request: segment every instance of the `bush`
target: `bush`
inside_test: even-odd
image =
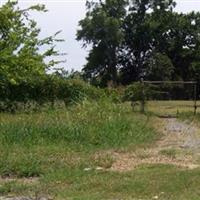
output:
[[[58,96],[58,98],[64,101],[66,105],[72,104],[75,103],[80,102],[86,98],[96,100],[102,96],[103,95],[103,91],[100,89],[94,87],[87,83],[82,80],[78,79],[71,79],[67,80],[61,81],[60,90]]]
[[[136,106],[135,102],[140,102],[141,106],[141,112],[144,112],[144,108],[147,100],[151,99],[157,92],[156,91],[154,87],[156,87],[151,85],[147,85],[138,82],[131,85],[130,85],[125,89],[123,97],[122,96],[123,101],[131,101],[131,105],[132,105],[134,111],[135,104]]]
[[[43,107],[48,107],[54,108],[59,104],[59,106],[63,102],[66,106],[83,101],[85,98],[90,99],[96,100],[100,98],[105,95],[105,92],[101,89],[94,87],[80,79],[66,79],[62,78],[52,75],[48,75],[43,77],[33,79],[27,83],[23,81],[18,84],[14,84],[10,83],[6,84],[6,87],[0,87],[0,111],[3,112],[29,111],[34,111],[39,110]]]

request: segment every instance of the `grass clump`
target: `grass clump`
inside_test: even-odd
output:
[[[33,190],[34,188],[34,186],[30,186],[25,184],[19,183],[18,183],[15,181],[9,181],[1,185],[0,186],[0,196],[3,196],[11,194],[16,194],[18,195],[23,194],[24,190],[25,191]]]
[[[26,177],[36,177],[41,175],[42,173],[43,175],[43,171],[41,168],[41,161],[38,157],[38,156],[32,154],[31,152],[25,151],[20,150],[20,151],[16,149],[18,147],[12,148],[12,146],[10,150],[3,150],[0,159],[0,172],[2,177],[19,177],[17,178]]]
[[[162,150],[159,152],[160,154],[168,157],[174,159],[176,158],[176,155],[177,153],[175,149],[166,149]]]

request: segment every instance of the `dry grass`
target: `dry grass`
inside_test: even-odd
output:
[[[192,101],[148,101],[146,109],[149,112],[159,115],[177,115],[177,113],[188,112],[194,112],[194,102]],[[200,105],[200,101],[198,101],[197,103],[198,107]]]

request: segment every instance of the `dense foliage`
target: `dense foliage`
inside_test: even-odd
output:
[[[46,12],[44,5],[38,5],[32,6],[26,9],[21,10],[17,5],[17,1],[9,1],[0,8],[0,72],[0,88],[7,87],[7,84],[11,84],[16,85],[21,84],[21,82],[28,82],[36,77],[42,77],[50,67],[52,67],[57,63],[53,60],[50,60],[48,63],[44,61],[47,57],[51,57],[59,54],[55,49],[55,42],[63,41],[55,38],[59,32],[54,35],[39,40],[40,29],[37,27],[37,23],[31,18],[29,12],[31,11]],[[41,48],[46,49],[42,52]]]
[[[61,61],[55,61],[56,56],[62,55],[56,49],[56,42],[61,42],[64,40],[57,39],[58,31],[55,35],[40,39],[40,30],[37,26],[37,22],[30,18],[30,12],[34,11],[41,12],[46,12],[44,5],[35,5],[23,10],[18,7],[17,1],[9,1],[0,7],[0,111],[7,111],[14,112],[17,110],[31,110],[40,109],[44,104],[48,103],[52,108],[56,102],[59,101],[66,105],[76,102],[88,97],[98,98],[101,92],[82,81],[78,79],[78,75],[74,72],[70,74],[67,74],[63,71],[51,74],[47,73],[50,70],[55,69]]]
[[[49,75],[42,78],[34,79],[28,82],[20,82],[18,85],[10,83],[6,88],[0,90],[0,111],[7,111],[11,112],[22,111],[27,111],[27,112],[40,110],[46,107],[47,109],[52,108],[58,108],[68,106],[80,102],[85,99],[91,99],[96,100],[102,97],[108,96],[112,96],[112,93],[108,94],[103,90],[93,87],[90,85],[79,79],[62,79],[54,75]]]
[[[30,99],[33,100],[40,99],[40,102],[47,97],[52,99],[55,95],[49,91],[57,88],[52,89],[55,83],[50,81],[52,77],[45,73],[61,61],[54,61],[55,56],[60,55],[58,51],[55,48],[55,43],[63,41],[63,40],[57,38],[58,32],[51,36],[40,39],[40,30],[37,26],[37,22],[30,18],[30,12],[36,11],[37,12],[46,12],[45,5],[35,5],[25,9],[19,9],[17,1],[8,1],[0,7],[0,103],[0,110],[13,110],[15,106],[13,101],[27,103]],[[47,63],[47,57],[49,61]]]
[[[199,38],[200,24],[200,13],[196,13],[192,12],[187,14],[178,13],[173,10],[176,4],[173,0],[122,0],[118,1],[110,0],[87,3],[87,13],[85,18],[80,21],[80,28],[77,33],[77,39],[83,41],[85,46],[89,45],[92,46],[87,61],[88,61],[83,70],[85,77],[93,83],[105,86],[111,81],[115,83],[129,84],[134,81],[140,81],[142,78],[148,80],[199,80],[199,60],[200,42]]]

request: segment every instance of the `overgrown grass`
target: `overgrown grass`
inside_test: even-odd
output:
[[[88,167],[85,163],[98,164],[95,160],[91,161],[88,157],[96,151],[127,148],[135,148],[141,145],[151,143],[156,139],[157,135],[154,130],[145,124],[146,118],[145,116],[136,115],[131,112],[127,106],[120,104],[112,104],[109,100],[105,99],[97,102],[93,102],[85,101],[81,104],[74,106],[67,110],[52,111],[43,113],[27,114],[14,114],[16,115],[4,114],[0,114],[0,148],[1,152],[0,163],[0,174],[4,176],[30,177],[35,176],[39,176],[44,174],[51,170],[68,166],[70,168],[74,167],[79,168]],[[101,158],[102,165],[109,166],[110,162],[108,158]]]
[[[98,102],[90,102],[86,101],[67,110],[52,111],[48,113],[26,114],[11,115],[3,114],[1,116],[0,131],[1,129],[0,141],[2,145],[12,145],[16,144],[28,146],[37,145],[49,145],[62,143],[69,146],[80,146],[87,149],[92,148],[110,148],[126,146],[130,144],[134,144],[136,145],[148,142],[154,139],[155,134],[151,128],[145,126],[145,116],[134,115],[129,109],[121,104],[114,104],[105,100]]]
[[[189,171],[166,165],[149,165],[140,167],[134,171],[121,173],[115,172],[111,172],[109,169],[115,161],[112,152],[117,151],[130,151],[142,146],[147,146],[152,143],[157,139],[158,135],[151,127],[151,119],[149,122],[146,116],[137,113],[133,113],[130,107],[125,104],[114,104],[106,98],[95,102],[85,101],[81,104],[69,107],[67,110],[56,110],[47,112],[30,114],[0,114],[0,177],[0,196],[13,195],[26,196],[49,195],[53,198],[59,200],[64,199],[89,200],[106,199],[143,199],[147,200],[152,199],[158,195],[159,199],[190,200],[199,200],[199,195],[200,173],[199,169]],[[39,181],[35,183],[29,183],[21,181],[23,178],[38,177]],[[12,178],[11,181],[5,181],[5,178]],[[98,170],[98,167],[103,167],[104,170]]]

